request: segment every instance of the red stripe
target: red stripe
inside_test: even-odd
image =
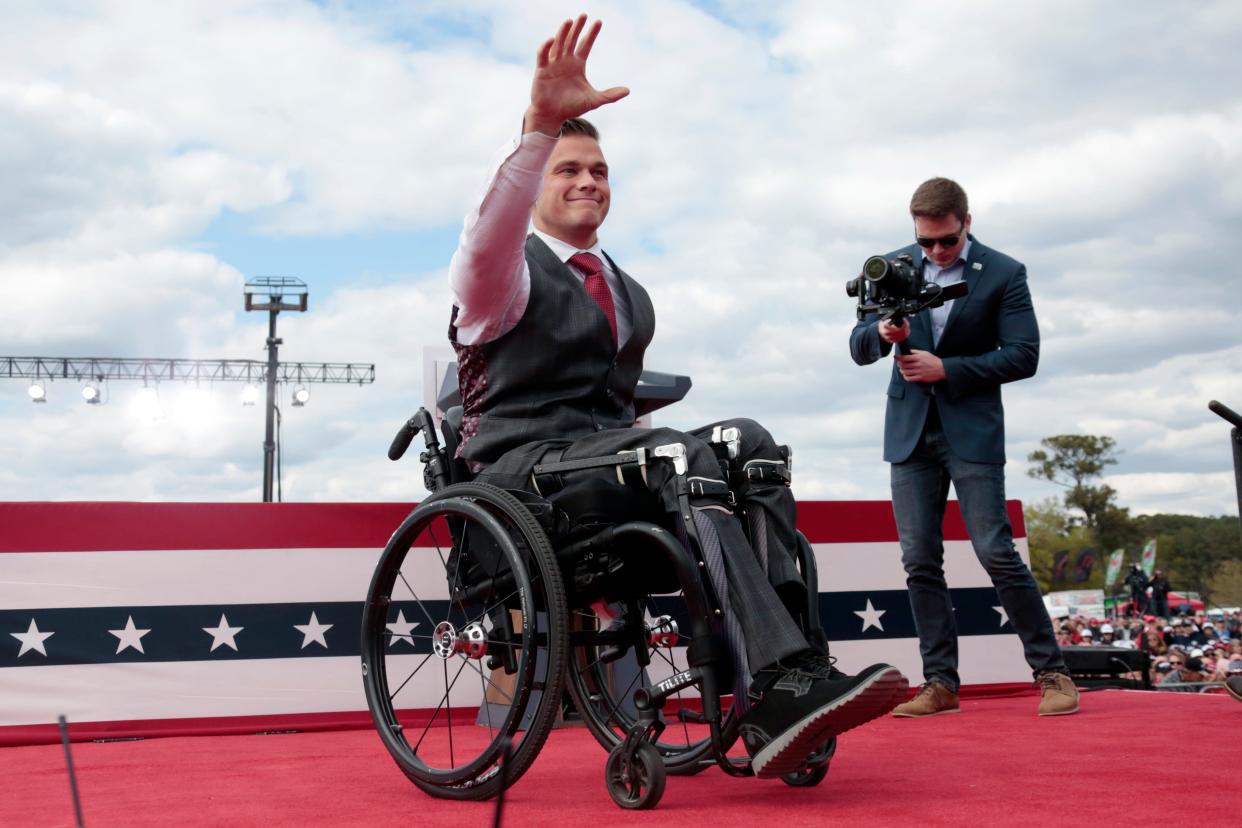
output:
[[[0,502],[0,552],[302,548],[381,548],[413,506],[397,503],[283,503],[279,504],[84,502]],[[812,543],[891,542],[898,538],[889,501],[804,501],[799,504],[799,527]],[[945,522],[945,540],[966,540],[968,536],[955,500],[949,502]],[[1020,501],[1009,501],[1008,510],[1016,538],[1025,535]]]
[[[898,534],[890,501],[800,501],[798,505],[798,527],[812,543],[856,543],[897,541]],[[947,505],[944,524],[944,540],[949,541],[963,541],[969,538],[957,501],[951,499]],[[1021,501],[1011,499],[1006,503],[1015,538],[1026,537]]]
[[[282,503],[278,504],[85,502],[31,502],[27,503],[0,503],[0,552],[215,549],[383,547],[396,527],[410,511],[413,505],[394,503],[371,504]]]

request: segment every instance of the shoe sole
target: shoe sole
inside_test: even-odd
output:
[[[1079,712],[1079,706],[1075,705],[1074,709],[1054,712],[1040,712],[1038,715],[1042,717],[1049,716],[1057,716],[1073,714]]]
[[[961,707],[957,708],[942,710],[930,713],[901,713],[893,712],[892,715],[895,718],[925,718],[948,714],[956,714],[961,712]]]
[[[818,709],[786,730],[756,753],[752,760],[752,767],[757,777],[764,778],[779,777],[802,769],[806,758],[817,746],[842,733],[888,713],[898,704],[909,688],[908,680],[894,667],[879,671],[829,706]]]

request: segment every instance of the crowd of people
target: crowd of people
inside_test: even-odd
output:
[[[1208,683],[1225,683],[1232,677],[1242,676],[1242,611],[1235,611],[1216,620],[1203,614],[1166,617],[1147,614],[1140,617],[1115,617],[1104,619],[1075,616],[1058,619],[1057,641],[1060,646],[1111,646],[1145,651],[1151,655],[1155,682],[1161,686]]]

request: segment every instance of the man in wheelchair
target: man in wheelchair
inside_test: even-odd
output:
[[[836,669],[816,619],[788,608],[806,607],[806,590],[795,564],[798,544],[787,454],[757,422],[733,419],[690,432],[634,428],[634,395],[645,351],[654,334],[655,315],[648,293],[601,249],[598,233],[610,207],[608,171],[595,128],[579,116],[627,96],[628,89],[595,90],[585,78],[585,64],[601,25],[597,22],[584,32],[585,16],[566,22],[540,50],[521,136],[507,145],[478,204],[468,216],[449,270],[454,300],[449,336],[457,354],[463,417],[458,455],[481,480],[502,488],[536,490],[548,497],[567,480],[593,477],[636,486],[685,540],[697,546],[722,613],[722,626],[733,657],[741,735],[758,777],[786,774],[818,744],[891,710],[903,698],[908,683],[894,667],[877,663],[852,676]],[[598,459],[638,451],[646,461],[637,472]],[[682,514],[678,493],[689,493],[690,514]]]

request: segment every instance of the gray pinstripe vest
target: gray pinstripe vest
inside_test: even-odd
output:
[[[578,277],[533,233],[527,240],[525,250],[532,288],[525,313],[515,328],[494,341],[465,347],[456,343],[456,326],[450,323],[449,338],[457,352],[459,383],[464,408],[460,457],[488,465],[509,450],[536,440],[574,439],[599,430],[628,427],[635,421],[633,399],[645,352],[653,336],[655,324],[654,308],[646,291],[608,259],[624,285],[632,315],[633,333],[617,351],[607,320]]]

